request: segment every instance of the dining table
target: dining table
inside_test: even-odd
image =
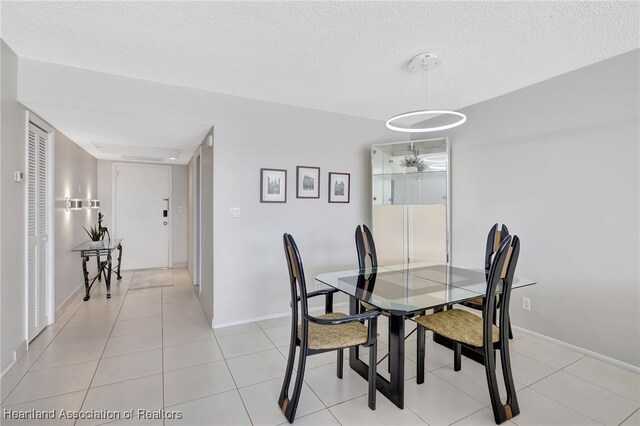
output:
[[[397,265],[370,267],[365,268],[322,273],[314,277],[318,282],[334,288],[349,296],[349,311],[351,315],[359,313],[363,301],[382,311],[389,318],[389,358],[388,363],[389,379],[377,373],[376,388],[399,408],[404,408],[405,328],[405,321],[423,314],[428,310],[438,311],[459,303],[485,296],[487,287],[485,270],[424,262]],[[349,366],[366,380],[368,372],[368,365],[359,358],[359,346],[349,348]],[[522,277],[514,277],[512,289],[520,288],[536,284],[534,280]]]

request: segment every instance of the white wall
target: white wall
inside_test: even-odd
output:
[[[469,118],[467,123],[446,133],[452,144],[452,247],[454,264],[482,266],[484,244],[489,227],[496,222],[506,222],[511,232],[521,236],[522,245],[517,274],[535,279],[539,285],[514,291],[510,310],[514,324],[636,366],[640,365],[640,78],[640,50],[625,54],[464,109]],[[531,312],[520,310],[521,297],[531,297]]]
[[[26,317],[25,310],[25,237],[26,233],[25,214],[25,182],[17,183],[12,180],[14,171],[25,171],[25,109],[17,101],[18,69],[18,58],[2,39],[0,56],[1,66],[0,85],[1,101],[0,188],[0,197],[2,204],[0,226],[0,301],[0,372],[4,371],[14,360],[14,350],[19,358],[26,349],[26,335],[23,323]]]
[[[55,143],[54,194],[55,201],[55,305],[56,309],[62,311],[66,302],[79,291],[84,291],[84,280],[81,261],[79,253],[71,252],[72,248],[89,239],[84,231],[83,227],[94,226],[97,222],[97,209],[84,209],[77,211],[66,211],[65,204],[66,197],[79,198],[84,200],[98,198],[97,160],[83,149],[59,131],[55,133]],[[94,257],[88,263],[90,275],[94,275],[97,269]]]
[[[171,207],[172,229],[172,263],[174,267],[187,267],[187,240],[186,236],[187,226],[187,199],[188,181],[187,166],[183,165],[171,165],[172,171]],[[104,225],[111,229],[112,225],[113,205],[113,189],[112,168],[113,162],[108,160],[98,160],[98,192],[101,203],[101,210],[105,216]],[[126,240],[123,244],[124,250],[123,256],[126,256]],[[179,207],[182,207],[182,212],[179,211]]]
[[[357,267],[354,237],[355,226],[362,223],[370,223],[371,211],[371,144],[402,140],[396,133],[386,130],[383,122],[289,106],[246,100],[246,106],[238,116],[215,120],[214,178],[214,274],[215,280],[214,323],[220,325],[289,312],[288,276],[282,244],[282,233],[287,232],[294,236],[301,252],[310,289],[316,289],[313,277],[320,272]],[[287,169],[287,204],[260,203],[260,168]],[[298,165],[320,167],[320,199],[296,199],[296,169]],[[328,204],[328,175],[329,171],[351,173],[351,202],[347,204]],[[240,207],[241,218],[229,218],[229,207]]]

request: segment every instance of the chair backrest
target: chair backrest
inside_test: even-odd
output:
[[[493,259],[489,272],[489,277],[487,281],[487,290],[483,307],[483,320],[485,337],[486,341],[491,342],[492,325],[496,323],[493,316],[496,315],[496,296],[500,290],[500,316],[498,322],[500,329],[500,340],[508,339],[509,319],[509,309],[510,295],[515,271],[519,256],[520,246],[520,241],[518,236],[509,236],[504,238]]]
[[[297,246],[293,237],[289,234],[285,233],[283,236],[283,242],[286,260],[287,260],[290,281],[292,318],[292,324],[298,324],[298,298],[300,298],[301,319],[303,323],[308,312],[306,284],[303,266]]]
[[[371,232],[367,226],[363,224],[362,226],[358,225],[355,232],[355,237],[358,259],[359,268],[362,269],[366,267],[366,257],[369,256],[372,267],[377,267],[378,265],[376,250],[374,240]]]
[[[497,222],[490,230],[488,234],[485,253],[485,271],[488,273],[491,266],[493,257],[495,253],[498,249],[505,238],[509,236],[509,231],[507,227],[503,224],[499,230]]]

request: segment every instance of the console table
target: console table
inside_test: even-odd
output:
[[[111,272],[115,270],[118,281],[122,278],[120,273],[120,269],[122,256],[122,239],[115,239],[117,240],[102,241],[102,246],[98,247],[90,247],[90,242],[86,242],[72,249],[73,252],[79,252],[82,259],[82,265],[85,288],[85,295],[83,299],[86,302],[90,297],[90,291],[96,280],[100,282],[104,276],[107,292],[107,298],[111,298],[110,288],[111,282]],[[94,277],[90,278],[87,268],[87,263],[90,257],[96,257],[97,263],[97,273]],[[112,253],[116,248],[118,251],[117,263],[114,269],[112,266]],[[106,260],[101,260],[101,258],[106,258]]]

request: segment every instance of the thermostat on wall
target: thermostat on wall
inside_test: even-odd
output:
[[[24,172],[20,171],[15,171],[14,174],[14,181],[17,182],[24,182]]]

